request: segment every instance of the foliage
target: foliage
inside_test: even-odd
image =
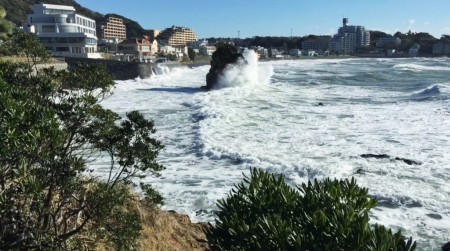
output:
[[[23,250],[27,249],[50,250],[92,249],[101,242],[118,249],[129,250],[133,248],[141,227],[135,204],[136,199],[129,191],[133,178],[141,178],[149,174],[156,174],[164,168],[154,160],[163,147],[161,143],[151,136],[155,131],[153,122],[145,118],[137,111],[128,112],[123,119],[116,113],[101,106],[99,102],[110,95],[114,82],[105,68],[99,65],[83,65],[67,71],[56,71],[52,68],[39,70],[34,65],[43,57],[40,53],[43,49],[34,35],[16,34],[24,39],[16,50],[31,59],[29,64],[19,64],[0,62],[0,250]],[[94,169],[90,164],[93,159],[107,156],[110,161],[108,179],[98,180],[88,174]]]
[[[211,246],[219,250],[379,250],[415,250],[415,244],[410,237],[406,242],[400,231],[394,234],[383,226],[375,225],[373,229],[369,225],[369,211],[376,206],[376,200],[369,197],[367,189],[358,187],[355,180],[328,180],[309,182],[295,188],[289,186],[281,175],[270,174],[256,169],[251,171],[250,177],[245,176],[243,182],[235,186],[227,198],[218,202],[219,211],[217,215],[216,224],[206,232]]]
[[[373,30],[375,31],[370,31],[370,44],[372,48],[374,48],[376,47],[376,43],[380,40],[380,38],[392,37],[392,35],[386,33],[381,31],[377,31]]]
[[[0,7],[0,46],[1,44],[3,48],[4,47],[4,43],[8,38],[9,36],[12,31],[13,25],[12,23],[5,19],[6,13],[5,9],[1,6]],[[4,48],[0,49],[0,53],[2,53],[3,49]]]
[[[42,63],[46,61],[50,58],[50,54],[46,50],[39,41],[36,35],[31,33],[26,33],[19,29],[14,29],[8,39],[5,43],[6,50],[11,54],[19,56],[26,58],[29,65],[34,66],[36,71],[36,64]]]
[[[144,201],[151,206],[154,205],[164,205],[164,198],[153,188],[151,184],[140,183],[140,187],[144,195]]]
[[[161,52],[157,54],[158,57],[165,58],[170,61],[177,61],[178,59],[176,55],[175,54],[165,53],[163,52]]]

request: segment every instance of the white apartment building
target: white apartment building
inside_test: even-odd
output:
[[[200,46],[199,49],[199,53],[204,56],[212,56],[212,54],[216,51],[216,47],[214,46],[209,46],[205,45],[207,46]]]
[[[334,35],[330,42],[330,50],[342,54],[352,54],[356,52],[356,48],[360,48],[365,47],[370,45],[370,32],[366,31],[364,26],[347,26],[348,20],[349,19],[345,18],[343,20],[343,26],[338,29],[338,34]]]
[[[34,4],[33,9],[33,14],[28,14],[26,19],[23,23],[23,28],[25,32],[35,33],[38,37],[40,41],[48,51],[52,52],[54,56],[69,57],[92,58],[99,58],[101,57],[97,50],[96,24],[94,20],[77,14],[74,7],[70,6],[46,4]]]
[[[166,45],[164,46],[160,46],[159,48],[159,52],[166,54],[170,54],[175,55],[179,58],[183,57],[184,55],[188,55],[188,47],[186,46],[174,46]]]

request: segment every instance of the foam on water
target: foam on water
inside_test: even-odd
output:
[[[398,64],[393,66],[394,69],[401,70],[417,72],[426,71],[450,71],[450,67],[436,66],[428,66],[419,64],[407,63],[405,64]]]
[[[223,76],[219,76],[219,88],[234,86],[248,86],[257,87],[258,85],[265,84],[269,81],[270,77],[272,74],[273,70],[269,64],[265,67],[258,67],[258,61],[257,54],[252,50],[246,50],[243,54],[245,60],[239,60],[236,64],[232,64],[228,65],[224,72]]]
[[[293,185],[315,178],[343,178],[356,177],[360,186],[368,187],[370,194],[380,200],[380,205],[372,213],[372,221],[397,229],[419,241],[419,250],[435,250],[446,240],[450,231],[450,130],[450,99],[431,99],[426,102],[417,102],[417,96],[447,96],[449,88],[447,72],[424,68],[421,73],[391,72],[392,66],[412,63],[433,68],[433,63],[445,68],[450,66],[450,60],[420,59],[413,61],[409,59],[370,60],[362,59],[282,61],[259,63],[247,57],[248,65],[229,69],[222,80],[225,87],[209,92],[200,91],[199,87],[203,85],[209,66],[180,69],[167,75],[141,80],[120,81],[113,96],[104,102],[105,106],[123,114],[128,110],[137,109],[156,121],[157,136],[166,146],[158,160],[167,167],[159,178],[149,177],[144,181],[154,184],[165,196],[166,208],[186,213],[195,221],[213,220],[216,200],[225,197],[235,182],[241,182],[242,173],[248,173],[249,167],[257,167],[285,175]],[[361,154],[389,154],[390,159],[361,158]],[[422,164],[410,165],[394,159],[397,157],[411,159]],[[365,174],[356,174],[361,169]]]

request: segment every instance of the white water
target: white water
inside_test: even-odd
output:
[[[373,210],[372,221],[397,229],[419,241],[419,250],[436,250],[450,238],[450,94],[450,59],[349,59],[282,61],[259,63],[250,53],[247,57],[249,64],[231,68],[221,81],[221,88],[205,93],[198,88],[204,84],[209,66],[176,69],[168,74],[142,80],[119,81],[114,95],[104,102],[105,106],[122,114],[130,110],[138,110],[156,122],[157,136],[166,146],[158,160],[167,167],[160,178],[149,177],[145,181],[153,184],[165,197],[166,208],[189,214],[194,221],[212,221],[216,200],[225,197],[234,184],[241,181],[243,173],[248,173],[249,167],[257,167],[285,175],[293,185],[315,178],[357,178],[359,185],[369,188],[369,193],[380,199],[380,206]],[[411,165],[391,159],[361,158],[360,154],[382,154],[419,161],[422,165]],[[363,175],[355,174],[358,169],[365,170]],[[320,101],[325,106],[317,106]]]

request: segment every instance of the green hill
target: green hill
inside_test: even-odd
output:
[[[27,14],[32,13],[32,8],[33,4],[44,2],[50,4],[67,5],[72,6],[76,9],[77,13],[93,19],[97,22],[103,21],[106,17],[111,16],[122,18],[127,29],[127,37],[141,37],[145,34],[148,34],[148,31],[142,28],[137,22],[117,14],[108,14],[104,15],[98,12],[89,9],[84,7],[79,4],[74,0],[44,0],[46,1],[38,0],[0,0],[0,6],[3,6],[7,12],[6,19],[12,22],[18,26],[22,25],[22,21],[26,19]]]

